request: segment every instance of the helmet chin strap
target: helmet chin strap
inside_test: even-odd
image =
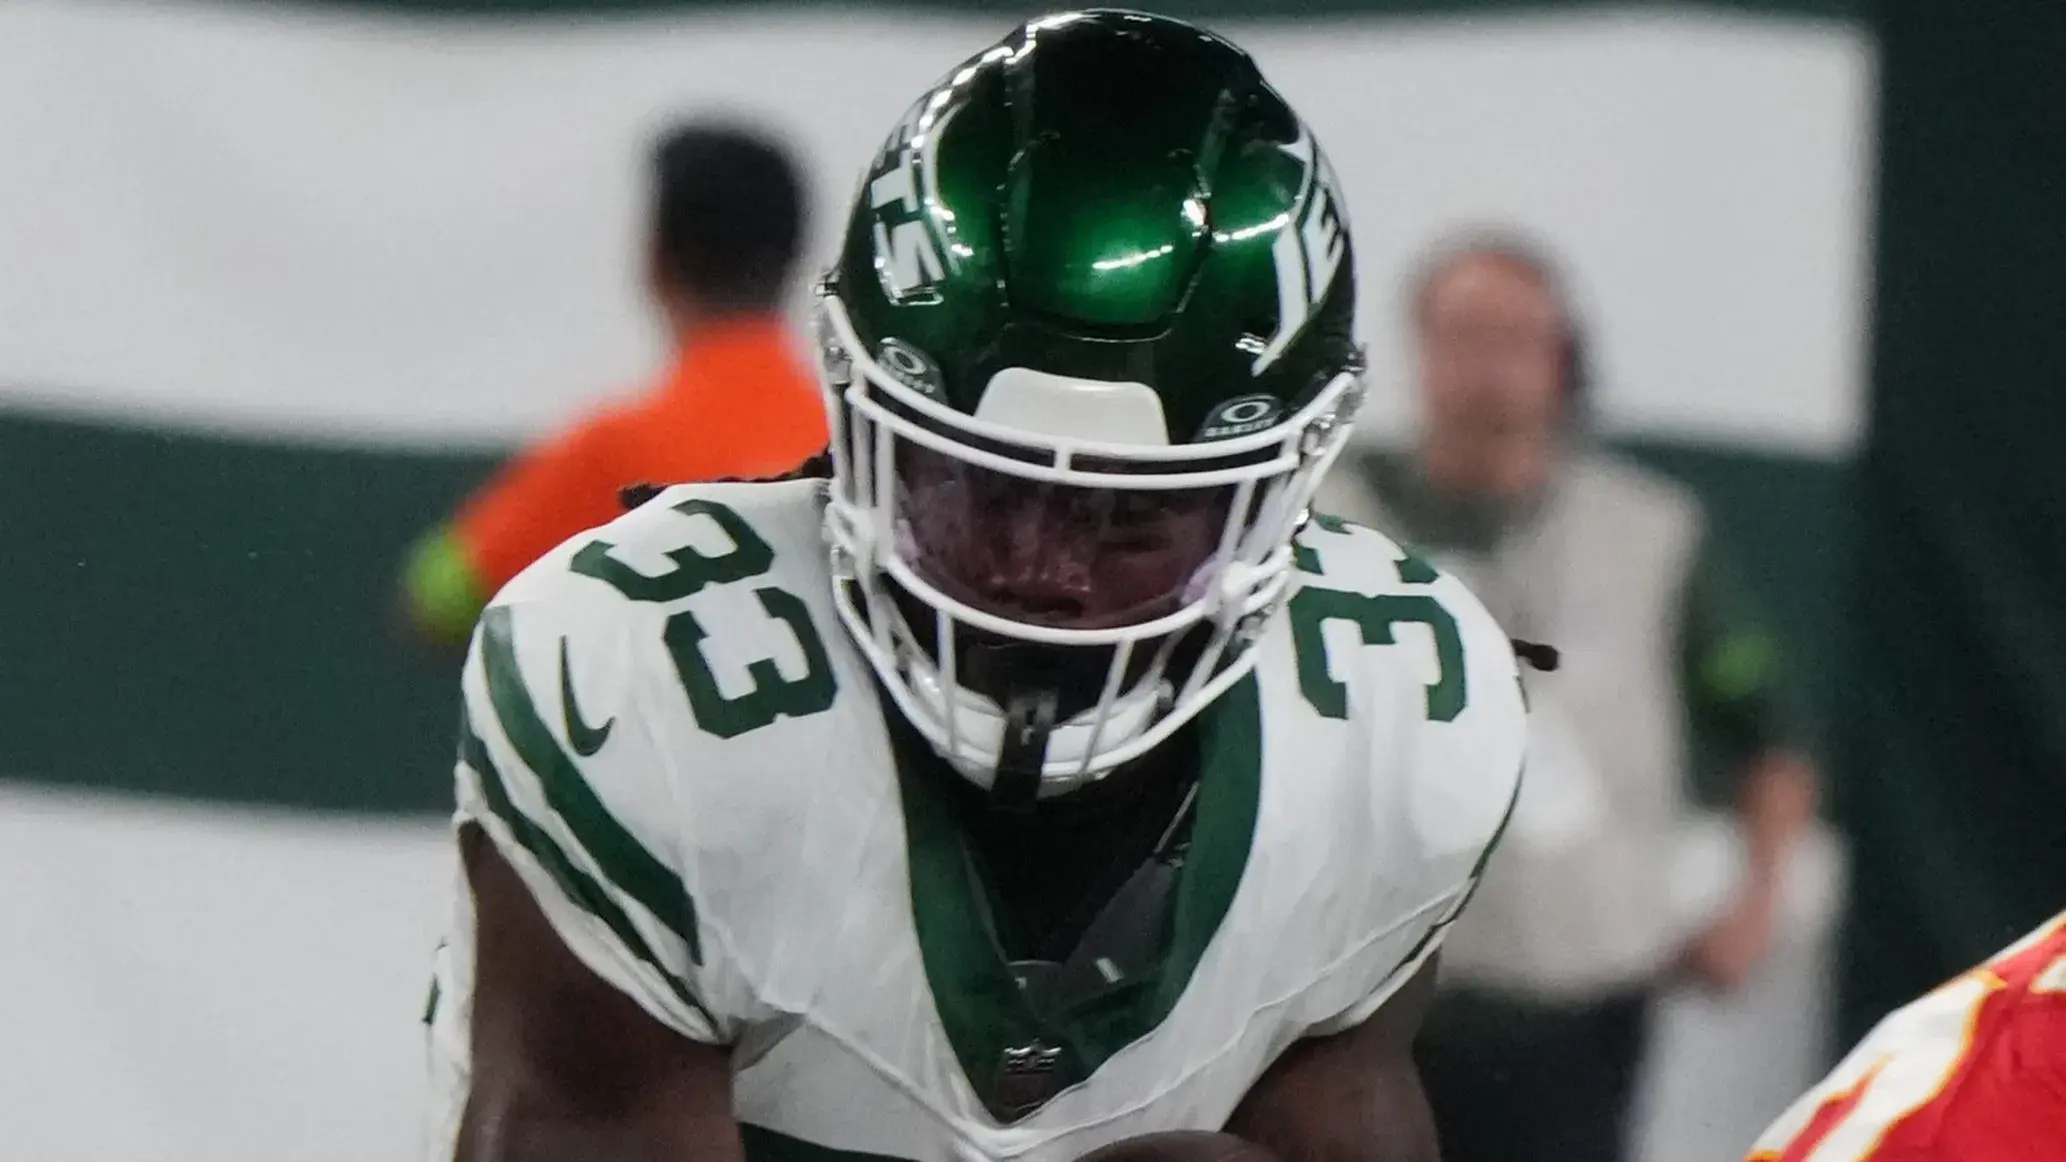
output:
[[[1018,691],[1011,695],[1005,707],[1005,726],[1002,743],[987,801],[993,810],[1018,814],[1031,812],[1037,802],[1049,738],[1056,721],[1059,694],[1051,688],[1037,688]]]
[[[993,810],[1017,813],[1031,812],[1037,802],[1050,739],[1061,714],[1063,674],[1057,673],[1051,657],[1038,648],[1012,643],[988,641],[967,646],[961,654],[968,671],[966,687],[998,701],[1005,716],[999,751],[987,799]]]

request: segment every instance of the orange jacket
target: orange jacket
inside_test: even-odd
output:
[[[819,387],[780,318],[732,320],[701,330],[683,349],[668,376],[638,399],[605,408],[571,430],[516,457],[464,504],[453,520],[418,543],[404,571],[405,591],[418,626],[438,636],[463,640],[492,595],[524,568],[562,542],[621,513],[619,490],[637,483],[669,484],[735,477],[773,476],[791,470],[824,448],[828,434]]]

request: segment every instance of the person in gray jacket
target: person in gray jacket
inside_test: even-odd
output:
[[[1785,857],[1814,815],[1815,776],[1793,744],[1781,706],[1777,645],[1728,576],[1694,495],[1678,484],[1592,446],[1583,437],[1585,365],[1582,341],[1554,264],[1540,248],[1516,236],[1482,233],[1437,248],[1425,262],[1411,298],[1423,420],[1418,443],[1408,451],[1352,453],[1315,507],[1384,530],[1460,576],[1513,636],[1559,647],[1560,670],[1528,679],[1531,727],[1526,776],[1505,840],[1443,954],[1444,991],[1417,1048],[1447,1162],[1611,1162],[1624,1156],[1625,1128],[1656,992],[1686,977],[1722,992],[1740,985],[1769,949]],[[1691,808],[1688,740],[1695,733],[1722,753],[1743,827],[1748,866],[1734,898],[1703,928],[1687,929],[1670,897],[1672,851]]]

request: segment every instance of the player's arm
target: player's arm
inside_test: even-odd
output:
[[[1431,954],[1373,1015],[1349,1029],[1296,1043],[1253,1085],[1226,1125],[1227,1132],[1263,1146],[1284,1162],[1438,1162],[1439,1151],[1433,1118],[1411,1054],[1411,1045],[1434,993],[1437,957]]]
[[[740,1159],[738,1130],[731,1119],[728,1050],[738,1019],[723,949],[700,922],[684,839],[681,794],[644,715],[633,625],[591,591],[548,571],[483,614],[462,680],[464,702],[456,777],[457,819],[472,906],[470,993],[456,1000],[466,1012],[466,1097],[452,1123],[453,1156],[464,1162]]]
[[[461,831],[464,860],[476,907],[477,972],[473,1002],[473,1085],[458,1139],[457,1162],[645,1162],[732,1162],[744,1157],[731,1107],[731,1070],[726,1050],[694,1042],[661,1025],[622,992],[597,978],[562,944],[523,882],[477,826]]]
[[[1779,643],[1711,535],[1703,542],[1682,596],[1680,653],[1688,714],[1697,737],[1733,781],[1731,798],[1746,840],[1749,867],[1737,899],[1716,923],[1687,949],[1686,966],[1710,985],[1725,990],[1739,986],[1768,949],[1786,867],[1794,847],[1813,822],[1818,779],[1813,768],[1793,743],[1798,715],[1782,684]]]

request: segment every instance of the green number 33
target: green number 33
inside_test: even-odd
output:
[[[805,658],[805,672],[800,678],[784,678],[772,658],[760,658],[746,666],[752,689],[733,698],[723,695],[701,647],[709,632],[689,610],[678,611],[667,619],[662,635],[700,728],[726,739],[769,725],[780,717],[799,717],[824,711],[832,704],[837,689],[827,650],[803,600],[776,586],[758,586],[752,592],[767,617],[788,627]],[[569,566],[575,573],[604,582],[632,601],[661,603],[688,598],[708,586],[746,581],[764,574],[773,566],[775,552],[733,508],[714,501],[694,497],[673,506],[676,513],[713,522],[731,543],[729,551],[709,556],[687,545],[667,553],[674,566],[662,575],[645,575],[611,555],[615,546],[599,540],[579,550]]]
[[[1323,629],[1330,620],[1354,623],[1364,645],[1396,645],[1395,627],[1401,624],[1424,624],[1432,634],[1438,667],[1436,679],[1425,686],[1425,713],[1428,721],[1451,722],[1466,708],[1468,695],[1461,634],[1454,617],[1432,595],[1416,593],[1370,595],[1306,586],[1293,596],[1288,606],[1301,693],[1321,716],[1339,720],[1348,718],[1348,687],[1332,674]],[[1401,581],[1410,584],[1430,583],[1438,574],[1421,559],[1410,556],[1394,563]],[[1302,544],[1299,548],[1299,567],[1307,573],[1321,573],[1318,555]],[[1342,527],[1320,523],[1325,532],[1343,532]]]

